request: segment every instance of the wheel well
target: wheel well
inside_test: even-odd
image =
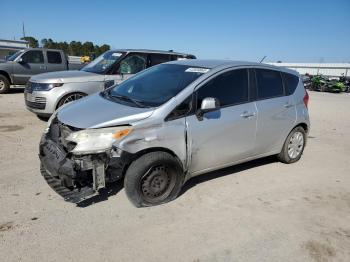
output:
[[[1,75],[5,76],[8,80],[11,85],[12,83],[12,81],[9,74],[5,71],[0,71],[0,75]]]
[[[58,109],[60,102],[68,96],[74,94],[84,94],[82,95],[87,96],[87,94],[83,92],[70,92],[72,93],[68,93],[64,95],[57,101],[56,105],[55,109],[56,107],[56,111]]]
[[[182,163],[178,156],[172,151],[166,148],[158,147],[154,147],[145,149],[139,151],[133,155],[129,162],[129,163],[124,166],[122,174],[124,176],[127,170],[131,163],[143,155],[153,152],[164,152],[168,153],[174,157],[179,163],[182,169],[184,170],[183,164]]]
[[[300,126],[301,127],[305,130],[306,133],[308,133],[308,125],[305,123],[300,123],[293,128],[294,129],[296,127]]]

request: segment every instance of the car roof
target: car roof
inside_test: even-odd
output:
[[[272,69],[280,71],[283,71],[294,74],[298,74],[296,71],[288,69],[289,68],[279,67],[263,63],[251,62],[244,61],[226,60],[222,60],[200,59],[189,59],[187,60],[179,60],[168,62],[166,63],[168,64],[172,64],[185,65],[193,67],[200,67],[204,68],[213,69],[219,67],[223,69],[232,67],[245,66],[250,66],[263,67],[267,69]]]
[[[185,53],[175,52],[171,50],[166,51],[162,50],[158,50],[144,49],[114,49],[110,51],[119,52],[133,52],[146,53],[150,53],[167,54],[172,55],[187,56],[192,54]]]

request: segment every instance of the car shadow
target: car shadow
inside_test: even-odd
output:
[[[235,165],[221,169],[206,173],[194,177],[189,179],[183,186],[180,192],[179,196],[183,195],[186,192],[197,185],[205,182],[225,176],[230,175],[253,168],[273,163],[278,162],[277,158],[274,156],[269,156],[267,157],[266,157],[254,160],[240,164]]]
[[[97,203],[108,200],[108,198],[112,196],[117,194],[118,192],[122,190],[123,186],[123,179],[119,180],[119,181],[109,184],[107,187],[100,190],[98,195],[93,196],[78,203],[75,205],[78,207],[84,208]]]
[[[179,197],[192,188],[199,184],[218,178],[236,173],[253,168],[277,162],[276,156],[267,157],[240,164],[232,166],[218,170],[206,173],[192,178],[185,183],[182,188],[180,192]],[[84,208],[97,203],[108,200],[110,197],[115,195],[120,192],[123,188],[123,179],[118,181],[110,184],[105,188],[100,190],[98,195],[93,196],[78,203],[75,205],[78,207]]]
[[[19,87],[15,86],[17,87],[11,87],[9,90],[9,94],[23,93],[25,88],[24,89],[24,85],[23,87]]]

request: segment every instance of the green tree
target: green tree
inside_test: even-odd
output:
[[[28,42],[29,43],[29,47],[33,48],[37,48],[39,45],[39,44],[38,40],[33,37],[29,36],[25,37],[22,37],[21,40],[24,40]]]
[[[103,46],[96,45],[95,46],[93,42],[88,41],[83,43],[79,41],[71,41],[70,43],[64,42],[56,42],[51,39],[52,38],[45,38],[40,41],[41,42],[41,46],[45,48],[56,49],[60,49],[64,51],[67,55],[78,56],[86,56],[95,57],[105,52],[110,49],[110,46],[106,44],[101,45]]]

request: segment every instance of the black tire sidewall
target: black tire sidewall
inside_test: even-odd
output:
[[[70,96],[75,94],[79,94],[83,96],[83,97],[80,98],[80,99],[86,96],[87,96],[87,94],[79,92],[73,92],[75,93],[70,93],[62,97],[59,101],[57,105],[57,106],[56,110],[57,109],[64,105],[64,103],[63,103],[66,98]],[[76,101],[75,99],[74,101]]]
[[[0,94],[4,94],[9,92],[10,87],[10,83],[7,78],[8,77],[6,77],[2,75],[0,75],[0,80],[4,82],[5,86],[3,89],[0,89]]]
[[[305,130],[301,126],[297,126],[290,132],[286,139],[281,152],[278,157],[279,157],[280,161],[284,162],[285,163],[294,163],[298,161],[301,157],[304,151],[306,143],[306,134]],[[293,159],[289,157],[288,152],[288,146],[290,139],[295,132],[301,132],[303,136],[304,140],[304,144],[301,152],[297,157]]]
[[[180,191],[183,183],[184,177],[184,173],[180,163],[177,158],[166,152],[157,151],[159,152],[153,152],[147,153],[138,158],[132,162],[127,171],[125,175],[124,184],[125,191],[128,198],[136,207],[141,207],[159,205],[170,201],[176,198]],[[163,200],[156,203],[150,203],[145,200],[142,195],[140,188],[140,183],[141,179],[146,172],[151,168],[158,165],[165,165],[173,170],[176,174],[176,179],[175,184],[173,189],[170,193],[168,197]]]

